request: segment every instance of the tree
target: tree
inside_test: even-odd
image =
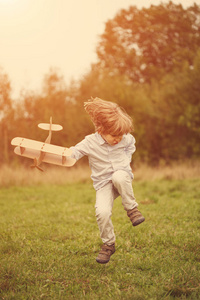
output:
[[[135,82],[149,82],[154,78],[158,79],[165,74],[170,72],[175,69],[180,69],[182,65],[183,61],[187,61],[191,67],[194,57],[200,46],[200,6],[195,4],[191,7],[184,9],[181,5],[177,5],[171,2],[165,4],[163,3],[157,6],[152,6],[149,8],[144,8],[140,10],[133,6],[126,10],[121,10],[114,18],[106,23],[105,31],[101,36],[97,49],[98,59],[99,59],[98,66],[104,69],[109,69],[111,75],[115,73],[126,74],[128,78]]]
[[[0,70],[0,131],[1,139],[0,148],[1,158],[1,162],[8,162],[9,158],[9,135],[12,128],[13,111],[13,107],[11,97],[11,86],[10,81],[7,74],[2,70]]]
[[[44,77],[42,93],[38,94],[28,91],[23,91],[19,104],[16,107],[16,124],[18,124],[17,134],[26,137],[38,140],[45,140],[47,132],[38,129],[38,123],[44,122],[49,123],[50,118],[52,115],[53,123],[63,125],[63,130],[52,135],[52,143],[62,146],[66,146],[68,147],[75,144],[83,138],[86,125],[84,121],[85,117],[85,114],[80,113],[80,105],[77,97],[79,87],[78,83],[71,82],[69,86],[67,86],[62,75],[56,69],[51,69]],[[85,112],[83,106],[81,107],[81,111]]]

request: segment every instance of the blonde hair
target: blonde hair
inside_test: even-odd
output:
[[[106,101],[96,97],[97,98],[92,98],[83,104],[86,111],[89,115],[95,127],[95,130],[99,132],[104,134],[117,135],[121,135],[129,133],[133,130],[133,123],[131,117],[127,114],[123,108],[119,107],[119,105],[115,103],[108,101]]]

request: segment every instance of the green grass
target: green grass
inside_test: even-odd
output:
[[[99,251],[101,243],[95,217],[95,192],[90,184],[46,185],[31,187],[20,187],[0,188],[0,299],[124,299],[142,300],[159,299],[199,299],[200,289],[200,233],[200,209],[199,205],[200,197],[200,179],[189,179],[187,180],[162,180],[139,182],[134,182],[134,189],[140,210],[146,218],[145,222],[136,228],[131,225],[121,204],[120,198],[116,199],[113,211],[113,221],[117,240],[115,253],[107,265],[99,265],[95,259]]]

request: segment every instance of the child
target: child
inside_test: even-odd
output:
[[[115,251],[115,237],[113,225],[111,219],[113,203],[116,198],[120,195],[122,199],[122,203],[134,227],[146,220],[138,210],[132,187],[133,174],[130,166],[132,155],[135,151],[135,139],[130,133],[132,130],[132,119],[128,116],[126,112],[115,103],[96,98],[84,103],[84,108],[89,115],[95,127],[96,133],[86,136],[84,140],[79,143],[75,146],[71,148],[73,152],[72,157],[78,160],[85,155],[88,156],[90,166],[92,173],[91,177],[93,181],[93,185],[96,191],[96,203],[95,205],[97,221],[100,232],[100,236],[103,242],[103,245],[96,259],[97,262],[103,264],[109,262],[111,256]]]

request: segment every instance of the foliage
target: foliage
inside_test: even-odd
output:
[[[139,132],[139,141],[141,146],[141,150],[143,153],[143,149],[147,150],[148,159],[156,162],[158,157],[168,161],[175,159],[182,159],[185,157],[198,157],[200,153],[198,145],[198,141],[200,137],[200,125],[199,121],[200,111],[200,100],[199,87],[198,83],[200,79],[200,71],[199,67],[200,59],[199,52],[195,58],[194,63],[194,67],[192,68],[187,64],[184,65],[181,71],[175,71],[172,73],[163,77],[158,81],[153,81],[150,85],[146,85],[146,96],[144,104],[146,108],[141,106],[142,111],[135,116],[140,118],[135,123],[143,127],[143,132]]]
[[[99,66],[103,68],[108,68],[111,73],[116,72],[121,74],[125,74],[134,82],[151,82],[152,78],[158,79],[165,74],[170,72],[175,68],[182,69],[182,63],[185,61],[192,65],[195,54],[199,48],[200,42],[200,8],[195,3],[193,7],[185,9],[181,5],[177,5],[171,2],[156,6],[152,5],[150,8],[144,8],[140,10],[133,6],[126,10],[122,10],[111,20],[107,21],[105,31],[101,36],[99,44],[97,48],[97,52],[99,59]]]
[[[0,148],[0,153],[2,154],[0,158],[0,163],[1,161],[8,162],[9,160],[9,151],[11,147],[10,148],[9,138],[12,133],[13,127],[12,123],[13,115],[14,112],[10,93],[11,93],[11,88],[10,81],[6,73],[1,69],[0,70],[0,135],[1,139]]]

